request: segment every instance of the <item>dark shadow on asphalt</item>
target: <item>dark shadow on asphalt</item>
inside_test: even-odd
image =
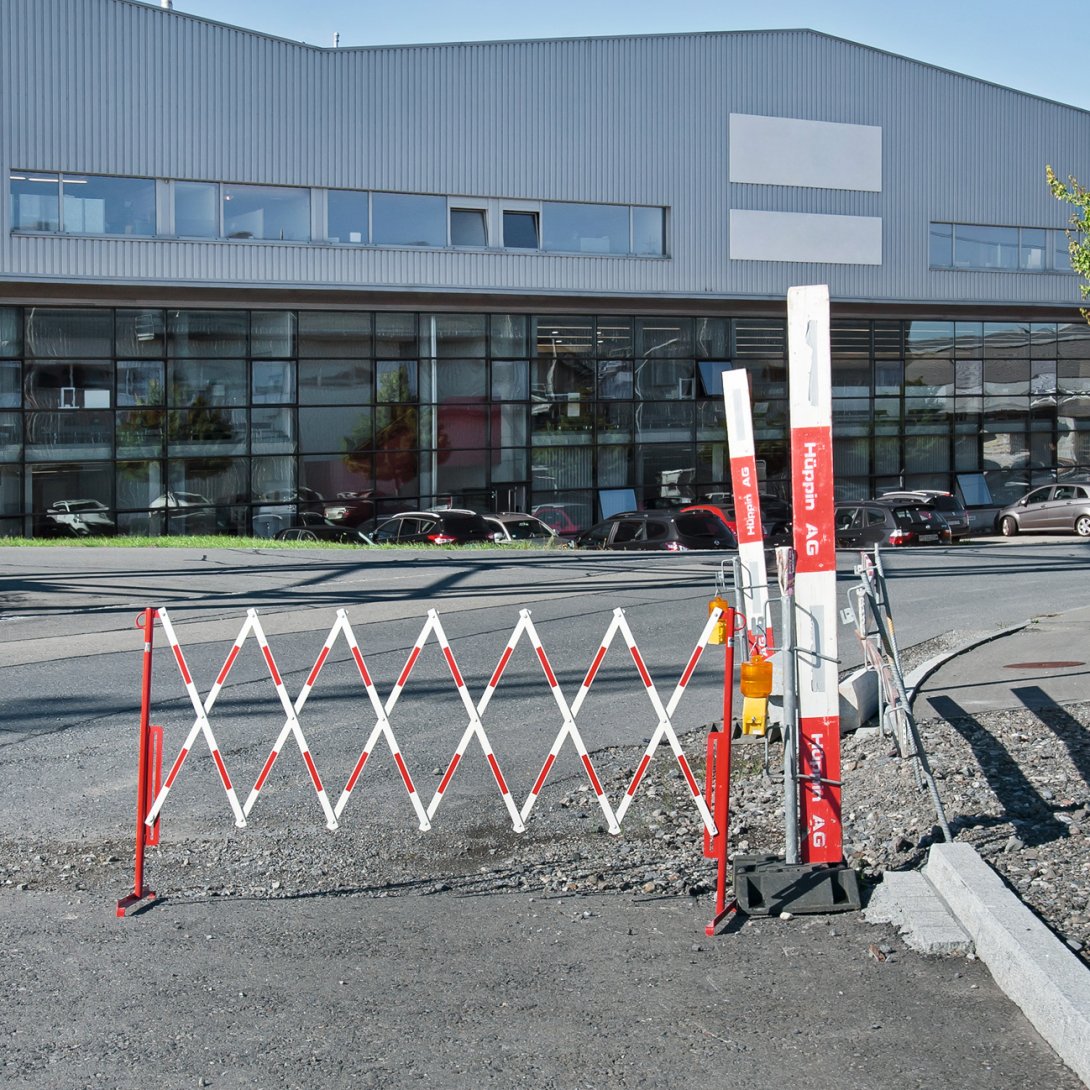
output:
[[[1068,835],[1068,828],[1053,816],[1051,808],[1027,778],[1004,746],[978,721],[953,700],[945,696],[930,696],[929,703],[968,743],[989,785],[1011,821],[1017,826],[1020,838],[1028,846],[1036,846]]]

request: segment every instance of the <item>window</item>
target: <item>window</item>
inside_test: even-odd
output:
[[[14,230],[57,232],[60,228],[59,191],[59,175],[13,172],[9,179],[11,225]]]
[[[447,241],[446,204],[445,197],[389,193],[373,193],[372,198],[372,240],[375,245],[395,245],[444,247]]]
[[[1018,265],[1018,228],[958,225],[955,233],[954,246],[954,266],[984,269],[1016,269]]]
[[[1045,272],[1071,272],[1066,232],[1060,229],[939,223],[931,223],[929,229],[929,265],[933,268],[954,268],[958,269]]]
[[[656,207],[633,207],[632,212],[632,253],[642,256],[660,256],[665,254],[665,209]]]
[[[545,203],[542,208],[541,224],[542,228],[541,249],[554,252],[616,254],[627,254],[630,250],[629,227],[629,208],[622,206],[564,203]],[[505,213],[505,217],[516,213]]]
[[[180,237],[191,238],[218,238],[220,234],[219,209],[219,185],[215,183],[178,181],[174,183],[174,206],[175,234]]]
[[[223,190],[223,235],[230,239],[250,239],[292,241],[308,241],[310,237],[310,189],[245,185],[224,185]]]
[[[369,204],[369,193],[344,190],[330,190],[327,194],[327,229],[326,236],[329,241],[345,244],[363,244],[368,242],[370,236],[368,224]]]
[[[125,235],[152,237],[156,232],[155,199],[155,182],[149,179],[62,175],[62,230],[67,233]]]
[[[483,209],[470,209],[452,208],[450,212],[450,244],[456,247],[483,247],[487,246],[486,214]]]
[[[539,249],[539,221],[537,212],[519,211],[503,211],[503,245],[507,248]]]

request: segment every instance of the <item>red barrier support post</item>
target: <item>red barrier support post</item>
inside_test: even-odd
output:
[[[729,607],[724,611],[722,620],[726,627],[724,680],[723,687],[723,721],[720,730],[710,732],[707,740],[706,799],[717,830],[715,838],[705,832],[704,854],[717,860],[716,906],[714,918],[705,927],[706,936],[713,936],[735,909],[737,904],[732,900],[728,906],[726,893],[727,889],[729,807],[729,792],[731,768],[732,708],[736,619],[735,611]]]
[[[144,881],[145,848],[149,843],[158,844],[159,826],[157,822],[151,831],[145,823],[150,801],[151,781],[156,778],[162,754],[162,729],[150,725],[150,714],[153,632],[156,610],[148,607],[137,621],[137,627],[144,628],[144,647],[142,689],[139,735],[134,876],[134,892],[116,902],[116,917],[125,917],[130,909],[144,902],[149,903],[157,898],[155,891],[145,888]]]

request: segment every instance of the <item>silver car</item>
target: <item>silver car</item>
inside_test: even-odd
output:
[[[1001,510],[997,519],[999,531],[1004,536],[1013,536],[1022,531],[1074,532],[1083,537],[1090,537],[1090,484],[1080,483],[1049,484],[1035,489],[1017,501]]]

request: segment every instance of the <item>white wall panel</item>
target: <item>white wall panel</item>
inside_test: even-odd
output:
[[[882,188],[882,132],[880,127],[816,121],[793,118],[731,114],[729,121],[730,182],[880,192]]]
[[[733,210],[730,214],[730,256],[731,260],[870,265],[882,265],[882,222],[880,218],[851,216]]]

